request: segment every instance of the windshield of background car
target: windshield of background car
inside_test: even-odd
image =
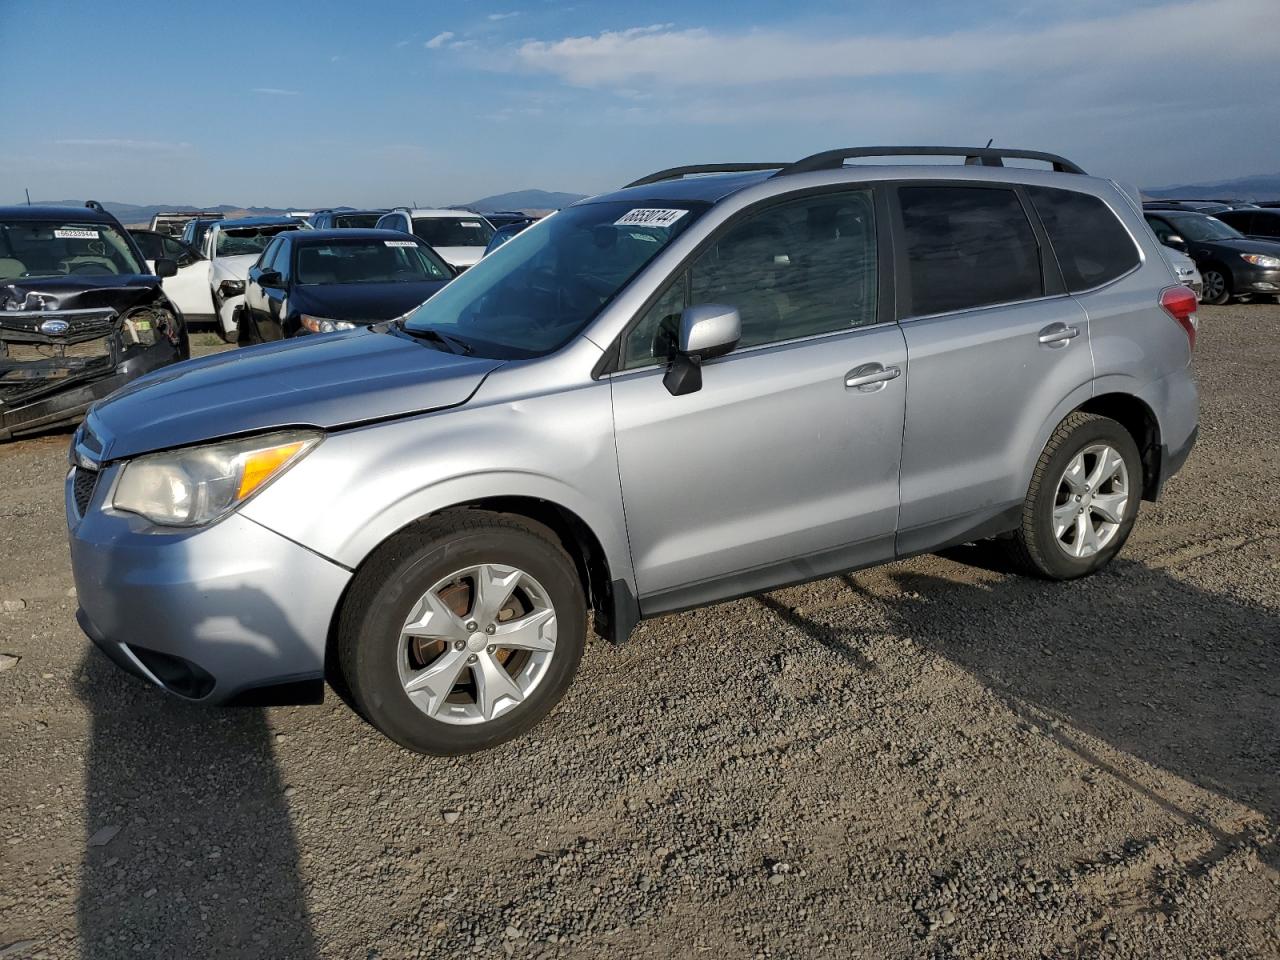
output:
[[[379,220],[384,214],[380,213],[373,213],[369,214],[350,214],[338,215],[334,217],[334,226],[340,228],[374,228]]]
[[[1235,239],[1243,239],[1243,234],[1218,219],[1208,216],[1184,216],[1169,218],[1175,228],[1187,239],[1198,241],[1205,241]]]
[[[486,246],[491,238],[494,231],[489,223],[480,217],[432,217],[430,218],[414,218],[413,223],[413,233],[433,247],[443,247]]]
[[[139,260],[123,234],[109,224],[68,220],[19,221],[0,222],[0,283],[30,277],[103,276],[144,274],[150,273]]]
[[[479,355],[508,359],[538,356],[557,350],[584,328],[652,259],[701,216],[710,205],[703,203],[666,203],[645,207],[631,201],[613,201],[568,207],[519,234],[457,278],[409,316],[404,325],[410,330],[435,330],[461,340]]]
[[[446,281],[452,277],[452,272],[429,248],[409,240],[353,239],[303,244],[296,252],[295,283],[306,285]]]
[[[281,224],[256,227],[233,228],[219,231],[216,240],[215,255],[226,257],[261,253],[274,236],[285,231],[298,229],[298,224]]]

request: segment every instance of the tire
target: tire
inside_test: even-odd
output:
[[[1129,432],[1119,422],[1100,416],[1077,412],[1066,417],[1052,435],[1036,465],[1023,508],[1021,524],[1010,540],[1003,541],[1014,564],[1025,572],[1048,579],[1067,580],[1087,576],[1107,566],[1123,547],[1137,518],[1143,485],[1143,469],[1138,448]],[[1079,455],[1084,466],[1083,480],[1092,480],[1101,470],[1100,447],[1111,450],[1122,462],[1124,483],[1120,484],[1121,469],[1118,465],[1096,489],[1080,488],[1082,474],[1066,475]],[[1081,521],[1094,531],[1094,537],[1082,532]],[[1060,535],[1057,525],[1066,517],[1067,521]],[[1103,518],[1106,510],[1116,522]],[[1125,498],[1117,500],[1122,485]]]
[[[551,530],[519,516],[474,510],[445,513],[388,541],[361,567],[350,587],[340,615],[337,639],[338,666],[360,714],[384,735],[410,750],[433,755],[457,755],[487,749],[522,734],[539,722],[561,699],[577,671],[586,641],[586,601],[575,565]],[[456,572],[487,570],[485,583],[495,583],[500,575],[516,583],[498,616],[486,616],[477,600],[476,571],[457,581]],[[540,624],[504,636],[550,645],[513,650],[500,647],[504,633],[541,618]],[[411,694],[406,687],[433,674],[438,679]],[[416,638],[405,633],[410,626],[419,632]],[[441,603],[427,605],[428,595]],[[492,624],[499,633],[484,632]]]
[[[1231,299],[1231,287],[1229,275],[1221,268],[1216,265],[1211,265],[1202,270],[1203,292],[1201,302],[1213,305],[1224,305]]]

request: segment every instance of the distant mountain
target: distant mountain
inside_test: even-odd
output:
[[[202,210],[230,215],[234,214],[240,216],[279,215],[295,208],[247,207],[229,204],[221,204],[204,207],[200,207],[189,204],[163,204],[141,205],[103,201],[103,206],[121,222],[128,226],[141,225],[149,225],[153,216],[158,213]],[[74,200],[44,200],[33,202],[39,205],[74,206],[84,206],[84,201]]]
[[[499,194],[486,197],[467,203],[453,205],[470,208],[480,212],[503,210],[522,211],[539,211],[556,210],[583,199],[585,195],[573,193],[553,192],[536,189],[530,189]]]
[[[1212,182],[1145,189],[1143,193],[1148,197],[1166,199],[1226,199],[1249,200],[1280,200],[1280,173],[1258,175]]]

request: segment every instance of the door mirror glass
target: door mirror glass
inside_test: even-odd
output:
[[[154,264],[154,272],[157,277],[166,278],[176,276],[178,269],[178,265],[175,260],[165,257],[160,257],[155,259]]]
[[[674,397],[698,391],[702,387],[701,365],[703,361],[729,353],[741,339],[741,322],[738,308],[720,304],[702,304],[685,308],[681,315],[676,352],[664,376],[664,386]]]

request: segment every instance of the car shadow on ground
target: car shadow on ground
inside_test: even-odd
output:
[[[286,789],[273,756],[274,737],[262,708],[207,708],[179,700],[122,671],[91,647],[82,666],[79,693],[90,710],[92,727],[86,763],[86,845],[78,912],[83,958],[160,957],[310,958],[317,955],[300,873],[299,852],[291,823]],[[265,636],[289,628],[278,609],[261,592],[249,588],[226,601],[244,625]]]
[[[900,566],[887,573],[896,590],[889,594],[862,586],[856,573],[841,579],[866,602],[881,606],[893,632],[955,663],[999,695],[1013,712],[1089,764],[1101,768],[1179,819],[1207,828],[1224,848],[1249,838],[1225,833],[1204,818],[1186,791],[1152,788],[1150,780],[1119,767],[1093,750],[1081,732],[1199,787],[1249,807],[1268,821],[1267,836],[1280,828],[1280,652],[1280,617],[1273,610],[1199,588],[1153,567],[1121,558],[1096,576],[1068,583],[1054,583],[1013,575],[990,546],[981,544],[946,552],[946,558],[1004,575],[999,579],[974,583]],[[853,629],[833,628],[786,609],[785,618],[821,644],[847,658],[858,637]],[[1260,856],[1279,867],[1280,853],[1273,841],[1259,847]],[[763,596],[761,602],[778,613],[780,598]]]

